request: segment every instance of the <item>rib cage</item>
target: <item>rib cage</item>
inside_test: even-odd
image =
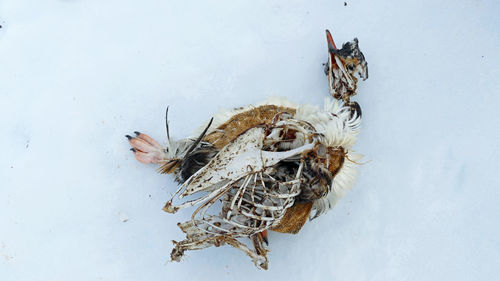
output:
[[[252,237],[258,233],[269,228],[283,217],[287,208],[293,205],[295,198],[300,192],[300,169],[295,179],[284,182],[278,181],[268,174],[275,171],[269,171],[253,173],[231,184],[226,184],[205,200],[207,201],[195,210],[190,221],[178,224],[182,231],[186,233],[186,239],[176,244],[171,256],[172,260],[178,260],[183,255],[184,251],[205,248],[213,245],[219,246],[225,243],[230,244],[247,253],[258,267],[267,268],[267,257],[261,253],[265,251],[261,242],[255,241],[253,246],[257,249],[262,249],[260,254],[256,251],[251,250],[235,238]],[[206,214],[209,208],[215,206],[215,200],[220,198],[222,202],[222,208],[219,215]]]

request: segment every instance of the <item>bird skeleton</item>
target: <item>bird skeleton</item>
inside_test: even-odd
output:
[[[352,150],[360,129],[361,111],[358,104],[349,100],[356,90],[357,79],[352,75],[354,70],[367,77],[366,63],[355,38],[355,45],[344,45],[341,50],[332,49],[333,40],[327,30],[327,38],[329,46],[329,57],[325,70],[329,79],[330,90],[335,99],[326,98],[323,109],[310,105],[298,105],[284,99],[275,98],[256,105],[221,112],[209,121],[195,137],[178,140],[170,139],[168,116],[168,107],[166,112],[167,143],[164,147],[145,134],[137,132],[135,138],[127,135],[137,160],[143,163],[154,163],[160,165],[159,172],[173,174],[180,186],[164,206],[163,210],[172,214],[184,208],[195,208],[189,221],[177,224],[187,237],[179,242],[175,241],[171,256],[172,261],[180,261],[186,251],[228,244],[246,253],[258,268],[268,269],[267,248],[267,230],[285,233],[298,233],[307,220],[316,218],[334,206],[345,190],[352,187],[356,174],[356,166],[361,157]],[[250,245],[243,242],[246,238],[250,239]]]

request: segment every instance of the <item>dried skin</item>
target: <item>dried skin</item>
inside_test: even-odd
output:
[[[298,203],[294,204],[291,208],[287,209],[286,213],[277,225],[272,227],[271,230],[282,233],[286,233],[297,234],[307,221],[310,215],[313,206],[313,202],[309,202],[305,203]]]
[[[295,114],[295,109],[291,108],[273,105],[263,105],[232,116],[228,121],[221,125],[213,132],[207,135],[204,139],[204,141],[211,143],[219,149],[221,149],[237,137],[250,128],[260,125],[269,125],[277,114],[286,112],[291,114]]]

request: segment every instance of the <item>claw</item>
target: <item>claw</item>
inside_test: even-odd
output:
[[[135,157],[139,162],[147,164],[151,163],[158,164],[163,164],[167,159],[165,151],[163,147],[157,142],[152,138],[145,134],[135,131],[137,132],[133,132],[138,136],[134,137],[129,136],[131,135],[126,135],[127,138],[132,146],[131,150],[134,154]]]

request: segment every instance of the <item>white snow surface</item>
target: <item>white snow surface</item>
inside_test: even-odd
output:
[[[385,1],[355,0],[340,1],[272,0],[237,1],[107,0],[1,0],[0,5],[0,127],[2,132],[0,166],[0,281],[39,280],[349,280],[496,280],[500,274],[500,231],[499,128],[500,2],[493,0],[431,0]],[[134,159],[124,135],[138,130],[165,141],[164,110],[170,105],[170,133],[177,138],[186,137],[221,109],[254,104],[273,96],[285,96],[294,102],[321,105],[329,89],[322,65],[327,60],[325,29],[330,29],[338,45],[357,36],[369,64],[370,78],[360,84],[357,100],[363,108],[363,125],[355,151],[365,155],[357,183],[332,211],[307,224],[298,235],[270,233],[270,270],[258,271],[247,256],[229,246],[189,252],[181,263],[168,263],[173,241],[184,238],[176,223],[188,219],[192,210],[184,210],[173,216],[160,210],[176,187],[171,176],[157,174],[154,166],[141,165]]]

